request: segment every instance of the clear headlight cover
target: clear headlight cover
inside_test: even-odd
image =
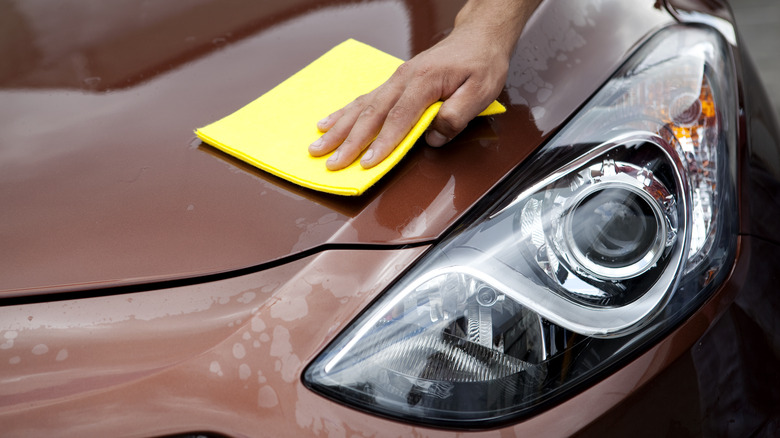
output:
[[[555,138],[519,168],[497,197],[431,251],[373,305],[310,365],[303,377],[308,387],[358,408],[422,423],[451,427],[489,427],[524,414],[572,388],[674,327],[723,282],[734,256],[736,230],[733,155],[736,128],[733,62],[730,49],[717,32],[705,27],[676,26],[663,30],[642,47]]]

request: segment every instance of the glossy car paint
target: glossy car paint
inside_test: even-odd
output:
[[[90,289],[193,277],[271,263],[327,245],[419,243],[435,239],[565,120],[609,75],[636,41],[672,18],[652,7],[638,24],[625,23],[626,38],[617,39],[599,29],[629,13],[629,5],[573,2],[542,6],[519,47],[505,93],[499,99],[510,105],[508,116],[473,123],[454,146],[443,149],[419,148],[365,197],[345,198],[315,193],[274,178],[222,154],[194,139],[193,129],[227,115],[268,90],[341,41],[353,37],[404,59],[442,38],[460,5],[452,2],[284,2],[286,6],[198,1],[190,6],[152,6],[139,0],[112,4],[73,2],[70,14],[61,19],[47,3],[11,3],[6,13],[22,23],[9,29],[8,59],[20,59],[3,74],[0,104],[3,157],[0,163],[0,186],[14,188],[0,193],[4,251],[14,256],[0,263],[1,293],[10,296]]]
[[[0,224],[4,261],[0,262],[0,285],[7,296],[0,307],[0,428],[5,436],[152,436],[198,431],[237,436],[452,436],[453,432],[412,426],[366,414],[329,401],[305,388],[299,379],[304,368],[342,329],[498,181],[550,135],[595,91],[642,40],[675,19],[662,5],[630,1],[564,0],[543,3],[521,38],[501,101],[509,105],[508,114],[474,124],[446,149],[419,147],[389,176],[363,198],[347,199],[312,193],[253,170],[194,141],[192,129],[227,114],[267,90],[339,41],[351,36],[408,59],[443,36],[460,4],[441,2],[198,2],[166,7],[133,0],[77,11],[71,19],[58,19],[57,11],[31,3],[3,3],[4,16],[17,17],[2,46],[14,63],[0,74]],[[776,261],[780,253],[776,229],[762,220],[776,211],[780,143],[760,90],[747,87],[740,92],[741,216],[738,258],[729,281],[694,316],[642,354],[566,400],[504,429],[460,434],[479,436],[626,436],[743,435],[776,430],[779,341]],[[686,1],[677,8],[706,12],[720,3]],[[743,74],[750,80],[753,71],[742,61]]]

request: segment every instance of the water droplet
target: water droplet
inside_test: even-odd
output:
[[[88,77],[83,80],[84,84],[88,86],[96,86],[101,82],[102,78],[100,77]]]
[[[65,349],[61,349],[58,353],[56,357],[56,361],[63,361],[68,358],[68,351]]]
[[[261,332],[265,330],[266,326],[264,322],[261,318],[257,317],[254,317],[251,321],[251,327],[252,331],[257,332]]]
[[[546,109],[538,106],[531,109],[531,112],[535,120],[538,120],[544,117],[546,113]]]
[[[32,348],[32,353],[35,355],[42,355],[48,352],[49,348],[44,344],[38,344]]]
[[[233,347],[233,356],[237,359],[242,359],[245,357],[246,353],[245,347],[240,343],[235,343]]]
[[[254,300],[256,296],[256,293],[252,291],[244,293],[236,300],[240,303],[247,304]]]
[[[277,395],[271,386],[266,385],[261,388],[258,393],[258,407],[264,408],[268,408],[275,407],[278,403],[278,399]]]
[[[210,372],[211,372],[218,375],[219,376],[223,376],[223,372],[222,372],[220,364],[216,361],[212,361],[209,368]]]
[[[212,40],[212,44],[217,45],[222,45],[226,43],[227,41],[227,39],[223,37],[218,37],[213,39]]]
[[[552,94],[552,90],[548,88],[542,88],[537,91],[537,98],[539,102],[543,103],[547,101],[551,96]]]
[[[242,380],[247,380],[251,375],[251,370],[248,364],[241,364],[239,367],[239,378]]]

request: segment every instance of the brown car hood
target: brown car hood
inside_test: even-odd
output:
[[[643,22],[621,23],[619,17],[636,2],[565,0],[544,3],[527,26],[516,51],[506,87],[499,99],[508,106],[508,113],[475,122],[448,147],[436,150],[420,143],[399,166],[362,197],[350,198],[311,192],[257,170],[196,141],[192,130],[225,116],[265,92],[344,39],[356,38],[405,60],[435,43],[447,32],[461,3],[449,0],[431,1],[241,2],[201,0],[184,3],[125,0],[106,4],[73,0],[52,7],[44,2],[0,2],[0,156],[0,295],[11,296],[101,288],[187,278],[264,266],[325,248],[415,244],[436,239],[555,130],[607,79],[638,41],[671,20],[667,12],[649,2]]]

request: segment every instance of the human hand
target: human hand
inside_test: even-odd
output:
[[[444,101],[425,137],[429,145],[438,147],[448,142],[495,99],[503,88],[513,47],[524,24],[538,0],[480,0],[480,4],[469,2],[459,13],[452,33],[445,39],[401,65],[387,81],[372,92],[362,96],[319,122],[317,127],[326,133],[308,147],[312,156],[322,156],[336,150],[326,163],[327,169],[338,170],[348,166],[368,147],[361,160],[363,168],[373,167],[389,155],[417,122],[427,107],[439,100]],[[509,14],[506,8],[509,3],[514,7]]]

